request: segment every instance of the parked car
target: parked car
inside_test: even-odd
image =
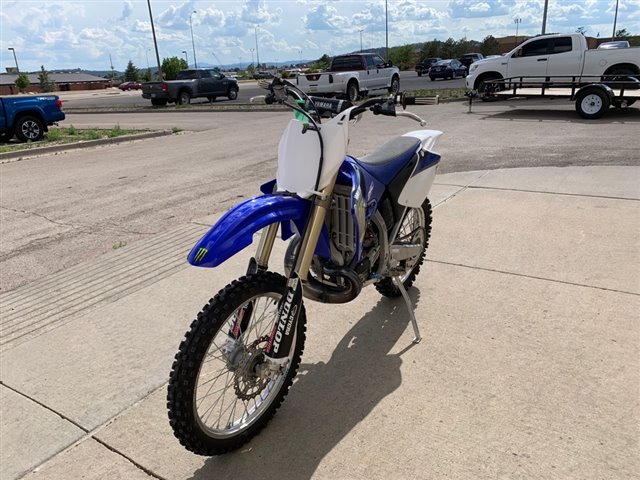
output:
[[[457,76],[465,78],[467,74],[467,67],[466,67],[456,59],[445,59],[447,60],[442,60],[434,64],[429,71],[429,77],[433,82],[436,78],[453,79],[457,77]]]
[[[420,76],[424,74],[428,74],[430,67],[437,62],[442,60],[441,58],[436,57],[432,58],[427,58],[416,64],[415,69],[416,73]]]
[[[534,37],[524,42],[502,57],[482,60],[472,64],[466,82],[466,88],[484,93],[484,83],[507,78],[523,77],[530,81],[561,81],[568,77],[635,76],[640,74],[640,48],[600,49],[589,49],[586,38],[580,33],[552,34]]]
[[[6,97],[0,98],[0,141],[8,141],[15,135],[19,141],[25,142],[30,141],[37,141],[42,139],[49,126],[65,119],[65,114],[62,109],[62,103],[58,96],[51,95],[45,96],[28,96]]]
[[[208,98],[212,103],[218,97],[226,96],[229,100],[236,100],[239,89],[237,80],[228,77],[215,69],[189,69],[178,72],[177,80],[157,82],[147,82],[143,84],[142,97],[150,100],[153,106],[163,106],[168,103],[189,104],[192,98]]]
[[[131,90],[138,90],[142,89],[142,84],[138,82],[123,82],[117,87],[120,89],[124,91]]]
[[[484,58],[483,54],[479,53],[469,53],[463,55],[458,59],[467,69],[468,70],[471,64],[475,62]]]
[[[333,58],[329,70],[325,72],[300,74],[296,78],[296,82],[299,88],[305,92],[318,96],[332,97],[337,96],[345,98],[352,102],[374,91],[382,91],[392,93],[398,92],[400,87],[400,76],[399,69],[393,66],[392,61],[386,61],[377,54],[369,53],[354,53],[345,55],[339,55]]]
[[[257,80],[262,79],[269,79],[274,78],[274,75],[272,73],[265,71],[259,71],[254,73],[253,78]]]

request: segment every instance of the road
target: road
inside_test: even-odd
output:
[[[121,107],[150,106],[150,101],[142,98],[140,91],[129,91],[123,92],[116,88],[105,91],[81,92],[61,92],[65,108],[112,107]],[[464,88],[464,79],[430,81],[426,76],[418,77],[414,71],[402,71],[401,76],[401,90],[408,90],[423,89]],[[264,90],[258,87],[257,82],[253,81],[239,83],[239,94],[237,99],[233,101],[220,96],[215,102],[222,105],[248,103],[251,96],[264,95]],[[208,99],[193,99],[191,103],[208,103]]]
[[[222,212],[242,199],[255,195],[260,184],[274,177],[279,137],[291,114],[284,112],[193,112],[167,111],[127,114],[69,114],[65,124],[78,127],[119,125],[123,127],[178,128],[185,130],[177,135],[55,154],[0,165],[2,242],[0,249],[1,280],[0,291],[5,292],[52,273],[210,214]],[[429,127],[444,130],[436,150],[443,155],[440,173],[515,167],[584,165],[637,165],[640,137],[629,134],[640,126],[640,110],[613,111],[600,121],[579,120],[570,103],[535,104],[510,102],[475,105],[473,113],[467,113],[467,106],[461,102],[431,106],[417,106],[411,110],[428,120]],[[350,152],[356,156],[369,152],[384,141],[418,126],[409,120],[370,116],[352,129]]]

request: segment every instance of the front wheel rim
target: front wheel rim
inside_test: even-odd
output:
[[[584,97],[581,103],[581,107],[583,111],[587,114],[591,115],[596,114],[602,109],[603,104],[602,100],[600,96],[596,94],[589,94]]]
[[[237,376],[241,367],[253,338],[257,339],[269,334],[277,313],[277,305],[281,296],[272,292],[254,297],[245,302],[229,316],[212,340],[201,364],[193,394],[193,406],[195,417],[201,428],[211,437],[222,439],[232,437],[255,423],[270,406],[278,394],[287,376],[294,355],[297,333],[295,334],[289,358],[289,366],[282,372],[273,378],[252,398],[246,401],[240,399],[235,388]],[[247,306],[253,302],[253,313],[260,318],[251,320],[247,330],[240,338],[241,343],[234,352],[233,358],[221,351],[224,345],[221,341],[229,338],[227,333],[237,313]],[[217,361],[223,364],[216,372],[207,376],[205,371],[214,369]],[[216,424],[207,424],[211,415]],[[269,307],[273,307],[272,312],[267,313]],[[230,368],[236,367],[235,372]],[[203,391],[203,396],[198,398]]]

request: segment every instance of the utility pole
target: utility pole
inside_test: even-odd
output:
[[[385,59],[388,63],[389,58],[388,53],[389,48],[388,45],[388,0],[385,0],[385,30],[386,36]]]
[[[522,21],[522,19],[521,18],[517,18],[513,20],[516,25],[515,42],[515,46],[519,45],[518,44],[518,29],[519,25]]]
[[[257,30],[258,26],[257,25],[254,29],[255,35],[256,53],[257,64],[256,68],[259,69],[260,62],[259,59],[258,39],[257,34]]]
[[[198,68],[197,61],[195,46],[194,39],[192,21],[192,15],[197,12],[195,9],[194,11],[190,13],[189,20],[191,32],[192,44],[193,52],[194,64],[196,69]]]
[[[543,19],[541,35],[542,34],[544,35],[546,31],[547,14],[548,6],[548,0],[545,0],[543,14]]]
[[[156,36],[154,24],[153,20],[151,7],[150,0],[147,0],[151,26],[152,30],[153,39],[154,43],[158,70],[157,74],[160,81],[163,81],[162,75],[162,71],[159,53]]]
[[[360,53],[364,52],[363,51],[363,41],[362,37],[364,29],[359,29],[360,37]]]
[[[616,30],[617,18],[618,12],[619,0],[616,0],[615,16],[614,17],[613,29],[611,41],[615,41],[615,40],[616,34],[615,36]]]

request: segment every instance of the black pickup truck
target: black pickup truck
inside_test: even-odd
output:
[[[232,100],[236,100],[239,89],[237,80],[227,77],[217,70],[209,69],[189,69],[180,71],[176,80],[157,82],[147,82],[142,85],[142,98],[150,99],[153,106],[163,106],[168,103],[187,104],[194,98],[207,98],[213,102],[218,97],[224,96]]]

